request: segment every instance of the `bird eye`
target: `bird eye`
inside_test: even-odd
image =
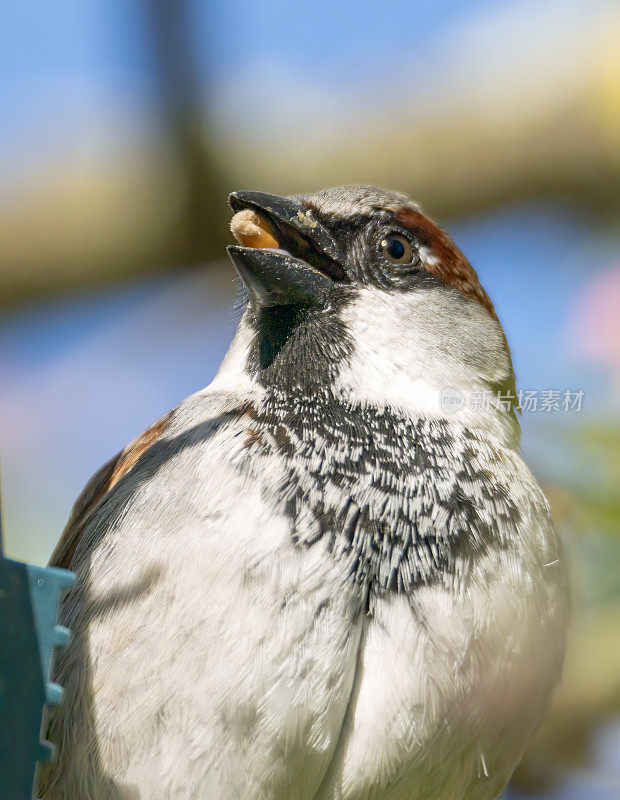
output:
[[[403,236],[396,234],[389,234],[382,239],[380,243],[381,250],[388,260],[394,263],[404,264],[411,263],[413,256],[413,251],[412,246],[408,239]]]

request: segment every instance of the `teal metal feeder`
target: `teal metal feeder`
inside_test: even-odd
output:
[[[42,713],[45,703],[56,704],[62,700],[62,687],[50,681],[53,650],[67,642],[70,634],[69,630],[56,624],[59,604],[62,597],[74,583],[74,575],[69,571],[52,567],[43,568],[7,559],[3,555],[1,521],[0,517],[0,796],[5,800],[31,800],[37,762],[54,759],[54,746],[41,738]]]

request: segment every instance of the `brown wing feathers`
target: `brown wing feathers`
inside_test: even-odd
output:
[[[68,522],[50,559],[50,565],[69,569],[85,525],[108,492],[136,463],[141,456],[167,428],[174,412],[171,411],[144,431],[144,432],[98,470],[88,482],[73,506]]]

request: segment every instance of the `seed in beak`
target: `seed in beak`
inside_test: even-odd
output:
[[[279,245],[272,228],[267,220],[251,209],[243,209],[235,214],[232,219],[230,225],[230,229],[238,243],[243,246],[253,248],[272,248],[277,249]]]

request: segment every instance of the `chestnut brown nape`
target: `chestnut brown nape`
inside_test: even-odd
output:
[[[410,208],[405,208],[396,215],[399,222],[411,232],[422,246],[427,248],[433,257],[424,263],[425,268],[429,273],[458,290],[476,299],[497,319],[496,312],[488,295],[480,283],[476,272],[468,260],[455,244],[449,235],[421,212]]]

